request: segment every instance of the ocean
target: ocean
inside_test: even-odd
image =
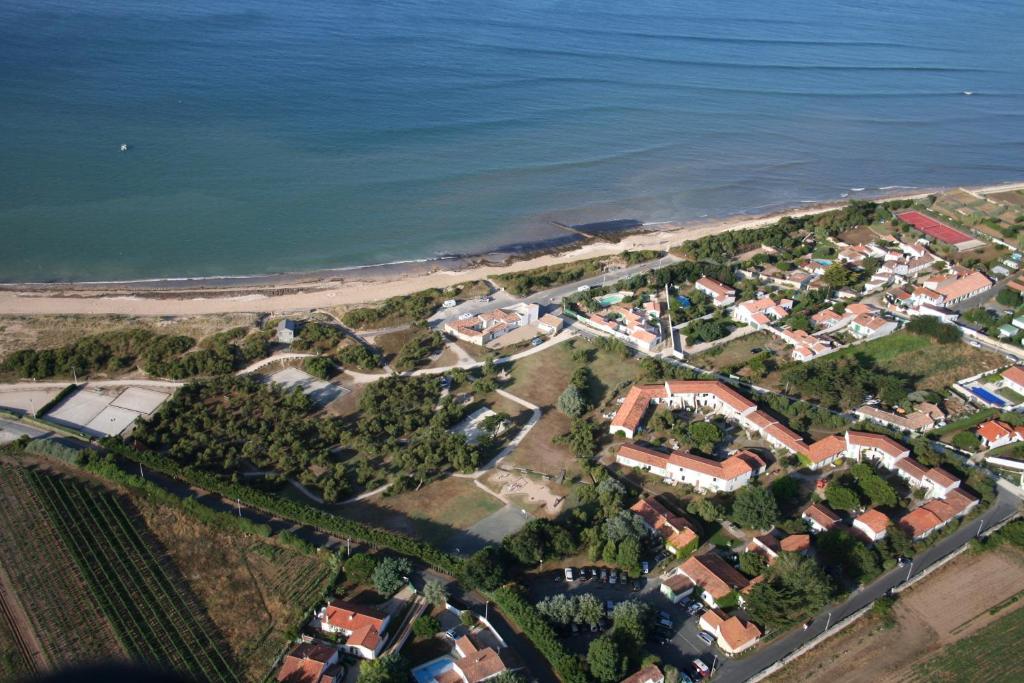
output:
[[[0,281],[114,280],[292,272],[473,254],[565,235],[552,221],[573,224],[602,220],[683,221],[773,209],[900,188],[984,184],[1024,178],[1024,4],[978,0],[683,2],[676,0],[591,1],[261,0],[0,0]]]

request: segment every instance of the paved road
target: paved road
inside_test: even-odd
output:
[[[51,433],[24,423],[0,418],[0,444],[15,440],[21,436],[26,435],[33,439],[42,437]],[[11,438],[4,438],[7,434]]]
[[[912,566],[893,569],[831,610],[823,610],[806,631],[797,629],[769,644],[759,648],[750,656],[737,660],[721,660],[715,680],[728,683],[745,681],[796,649],[823,633],[827,624],[835,624],[880,597],[912,576],[926,569],[967,542],[979,533],[979,524],[982,531],[1008,518],[1017,512],[1021,502],[1013,495],[999,486],[997,499],[982,517],[967,523],[950,536],[944,539],[916,557]]]

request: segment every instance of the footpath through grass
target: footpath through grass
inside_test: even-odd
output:
[[[915,668],[914,681],[983,681],[987,683],[1014,682],[1024,680],[1024,660],[1020,655],[1019,648],[1024,639],[1024,609],[1018,608],[997,621],[985,627],[972,636],[949,646],[936,656]]]

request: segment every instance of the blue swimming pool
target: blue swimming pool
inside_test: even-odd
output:
[[[453,661],[448,655],[434,660],[412,670],[412,675],[418,683],[431,683],[439,676],[453,667]]]
[[[683,308],[688,308],[691,306],[691,302],[689,298],[680,294],[675,297],[678,302]]]
[[[971,393],[986,402],[997,407],[1003,407],[1006,405],[1005,401],[1001,399],[985,389],[978,387],[971,387],[970,389]]]

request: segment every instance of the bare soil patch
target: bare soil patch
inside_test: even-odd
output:
[[[979,555],[964,554],[901,595],[894,608],[897,624],[891,629],[884,629],[875,617],[865,617],[767,679],[771,683],[798,681],[838,683],[859,683],[863,681],[904,681],[910,679],[916,663],[933,655],[943,647],[966,637],[1017,608],[1016,603],[991,615],[988,610],[1018,593],[1024,585],[1024,553],[1008,548]]]

